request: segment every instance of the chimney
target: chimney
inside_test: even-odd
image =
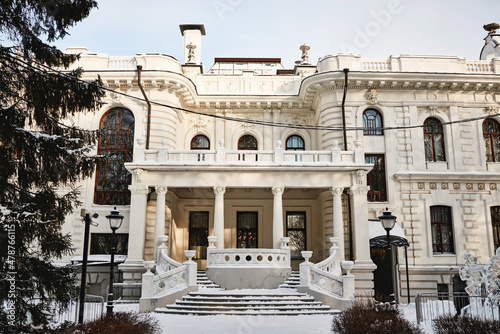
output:
[[[190,64],[201,65],[201,37],[205,35],[205,28],[203,24],[184,24],[180,26],[181,33],[184,37],[184,41],[183,64]]]

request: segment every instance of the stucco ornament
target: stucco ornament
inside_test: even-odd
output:
[[[362,170],[358,170],[356,171],[357,179],[357,184],[363,184],[364,178],[365,174],[366,176],[366,171]]]
[[[302,51],[301,60],[301,64],[305,65],[309,64],[309,59],[308,52],[310,49],[310,47],[304,43],[304,44],[300,46],[300,50]]]
[[[378,103],[378,94],[377,90],[373,89],[370,89],[367,93],[368,103],[374,105]]]
[[[493,115],[498,114],[498,107],[492,106],[488,106],[484,108],[485,112],[486,113],[490,115]]]
[[[142,176],[144,172],[144,170],[139,168],[137,168],[133,170],[133,173],[135,177],[135,181],[138,183],[141,183],[142,181]]]
[[[459,273],[461,280],[468,282],[465,290],[469,295],[473,296],[477,296],[481,295],[481,288],[482,284],[486,282],[486,273],[484,265],[482,265],[477,257],[468,252],[463,255],[465,265],[459,269]]]

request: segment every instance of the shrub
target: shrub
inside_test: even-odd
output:
[[[99,319],[83,323],[83,324],[72,327],[59,332],[61,334],[111,334],[128,334],[132,333],[137,334],[152,334],[161,333],[161,327],[157,319],[155,319],[149,314],[142,314],[130,312],[116,312],[109,316],[105,316]]]
[[[419,334],[423,333],[419,327],[405,319],[399,309],[393,307],[389,304],[378,304],[372,300],[368,300],[360,301],[356,300],[351,307],[340,314],[334,317],[332,324],[332,329],[333,333],[344,334],[357,334],[361,333],[372,334],[379,334],[388,333],[386,334],[398,333]]]
[[[433,321],[433,329],[436,334],[466,334],[470,333],[479,334],[492,334],[499,333],[500,329],[500,321],[496,320],[483,319],[481,318],[465,316],[443,315]]]

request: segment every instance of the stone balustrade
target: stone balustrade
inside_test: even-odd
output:
[[[311,151],[286,151],[278,145],[274,150],[250,150],[246,151],[236,150],[227,150],[223,147],[220,147],[216,150],[170,150],[165,147],[159,149],[147,150],[140,144],[144,142],[139,138],[134,159],[134,163],[138,163],[176,165],[217,165],[222,166],[226,165],[271,166],[279,165],[294,166],[329,166],[364,163],[364,151],[360,148],[361,142],[355,141],[356,149],[352,151],[341,151],[337,145],[330,150]]]
[[[197,264],[192,259],[195,255],[195,251],[190,250],[186,250],[185,254],[188,260],[182,264],[170,258],[165,243],[169,239],[165,235],[159,238],[162,243],[158,248],[158,258],[157,262],[153,261],[144,261],[144,266],[146,270],[142,277],[142,287],[140,305],[141,310],[149,310],[156,302],[158,298],[167,297],[181,291],[185,291],[192,287],[197,287]]]
[[[330,250],[330,256],[323,261],[317,264],[313,264],[309,260],[312,256],[312,251],[303,251],[302,255],[305,260],[300,266],[300,285],[314,290],[327,295],[332,295],[344,299],[351,299],[354,295],[354,276],[350,272],[354,265],[352,261],[340,261],[337,243],[339,241],[337,237],[333,237],[329,239],[333,245]],[[342,276],[342,268],[346,273]]]
[[[207,268],[234,266],[257,267],[264,267],[283,268],[290,267],[290,262],[289,251],[285,249],[246,249],[242,248],[240,249],[208,249],[207,254]]]

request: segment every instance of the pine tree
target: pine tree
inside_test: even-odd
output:
[[[81,81],[82,70],[59,72],[53,68],[67,69],[79,56],[65,54],[49,44],[67,35],[67,29],[85,18],[98,4],[93,0],[0,0],[0,236],[0,331],[20,333],[46,332],[46,325],[50,317],[50,306],[55,302],[63,304],[68,303],[76,294],[77,274],[73,268],[53,265],[54,260],[72,252],[71,237],[62,234],[61,227],[66,217],[78,204],[78,189],[74,187],[80,179],[91,175],[95,169],[96,157],[89,155],[98,133],[71,126],[66,118],[79,112],[96,110],[103,95],[98,78],[94,84]]]

